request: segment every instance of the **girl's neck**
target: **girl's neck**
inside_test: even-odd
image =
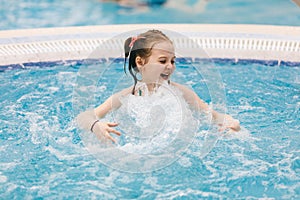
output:
[[[161,84],[155,83],[146,83],[147,87],[149,92],[152,93],[156,92],[160,85]]]
[[[147,83],[142,80],[138,81],[136,89],[136,94],[139,96],[149,95],[155,93],[156,93],[160,86],[164,84],[164,82],[160,83],[159,82],[153,83]],[[169,79],[166,83],[169,85],[170,85],[170,81]]]
[[[145,84],[147,87],[147,91],[148,89],[149,93],[153,93],[157,91],[157,90],[161,84],[161,83],[158,82],[160,81],[153,82],[141,80],[141,83]]]

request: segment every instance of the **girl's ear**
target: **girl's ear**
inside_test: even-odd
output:
[[[144,65],[145,63],[145,60],[139,56],[137,56],[135,60],[136,64],[136,65],[139,70],[139,72]]]

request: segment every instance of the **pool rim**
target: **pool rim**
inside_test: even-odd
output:
[[[88,59],[90,54],[100,45],[105,41],[111,41],[108,45],[116,43],[122,47],[124,38],[119,38],[114,37],[124,32],[151,29],[157,29],[173,31],[185,36],[185,38],[171,38],[178,48],[203,48],[210,58],[215,59],[234,60],[237,62],[243,60],[275,61],[278,65],[282,62],[289,63],[300,63],[300,27],[296,26],[260,25],[238,24],[127,24],[125,25],[107,25],[45,28],[10,30],[0,31],[0,57],[2,57],[0,64],[0,68],[7,67],[22,66],[27,63],[62,62],[73,60],[81,60]],[[187,55],[193,59],[200,59],[195,50],[195,54]],[[102,56],[105,59],[109,59],[111,55],[108,53]],[[195,41],[196,45],[189,42],[191,40]],[[106,48],[116,48],[109,46]]]

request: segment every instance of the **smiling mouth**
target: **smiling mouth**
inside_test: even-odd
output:
[[[163,72],[160,76],[165,80],[168,80],[170,74],[163,74]]]

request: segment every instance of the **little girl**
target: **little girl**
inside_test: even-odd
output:
[[[159,88],[166,84],[180,92],[174,93],[182,96],[190,107],[195,110],[210,113],[215,123],[221,127],[221,130],[229,129],[233,131],[240,131],[240,126],[239,121],[226,114],[219,113],[216,111],[210,109],[208,105],[199,98],[197,94],[188,88],[180,84],[170,81],[171,76],[175,69],[175,50],[172,42],[165,34],[158,30],[149,30],[148,32],[142,33],[136,37],[131,37],[126,40],[124,45],[125,53],[125,61],[124,68],[126,68],[127,60],[128,58],[128,69],[127,69],[134,79],[134,85],[119,92],[114,94],[92,111],[86,111],[78,115],[77,120],[80,126],[84,129],[93,132],[99,139],[104,137],[116,143],[116,139],[110,134],[121,135],[121,133],[114,128],[119,124],[115,122],[106,122],[98,121],[111,111],[118,108],[122,105],[121,100],[124,97],[129,95],[138,96],[143,96],[155,94]],[[140,74],[140,80],[136,76]]]

